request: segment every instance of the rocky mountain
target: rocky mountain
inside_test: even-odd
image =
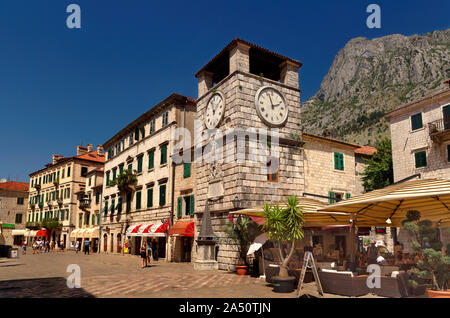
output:
[[[404,36],[396,34],[370,40],[361,37],[353,39],[347,43],[343,49],[339,51],[328,73],[323,80],[320,88],[316,95],[302,105],[302,124],[305,132],[322,134],[325,129],[329,130],[333,138],[364,144],[374,144],[378,138],[390,135],[388,121],[384,117],[385,113],[400,106],[444,87],[443,81],[450,79],[450,29],[441,31],[436,31],[423,35]]]

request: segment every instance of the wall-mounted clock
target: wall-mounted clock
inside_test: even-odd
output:
[[[209,100],[206,108],[206,112],[204,117],[204,121],[207,128],[210,129],[216,128],[222,119],[224,115],[225,109],[225,100],[224,96],[221,92],[217,92],[213,94]]]
[[[257,113],[266,125],[278,127],[284,125],[288,117],[288,110],[286,100],[281,92],[274,88],[270,86],[264,86],[258,90],[255,96],[255,102]]]

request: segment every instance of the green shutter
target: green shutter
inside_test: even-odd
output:
[[[191,195],[190,198],[190,216],[194,216],[195,205],[194,196],[195,195]]]
[[[130,212],[131,210],[131,195],[129,192],[127,195],[126,210],[126,212]]]
[[[334,155],[334,167],[337,171],[339,168],[339,153],[335,152]]]
[[[121,213],[122,211],[122,207],[123,201],[122,197],[119,197],[118,200],[118,205],[117,210],[118,208],[118,213]]]
[[[426,156],[426,152],[424,151],[420,152],[415,153],[415,162],[416,168],[425,167],[427,166]]]
[[[159,204],[160,206],[164,206],[166,203],[166,185],[161,185],[160,188],[160,200]]]
[[[340,170],[344,170],[344,156],[343,154],[339,154],[340,166]]]
[[[419,129],[421,129],[423,126],[422,118],[422,114],[420,113],[412,116],[411,117],[411,127],[413,131]]]
[[[350,193],[346,193],[345,196],[346,199],[350,199],[351,198],[351,194]]]
[[[148,168],[149,170],[154,168],[154,151],[150,151],[148,154],[149,158]]]
[[[153,188],[149,188],[147,191],[147,207],[150,208],[153,206]]]
[[[113,180],[117,179],[116,178],[116,173],[117,169],[113,169],[112,181]]]
[[[182,197],[178,197],[177,202],[177,217],[180,218],[182,217]]]
[[[107,172],[106,175],[106,186],[109,186],[110,180],[110,172]]]
[[[115,211],[115,199],[112,199],[111,206],[111,215],[113,215]]]
[[[334,198],[335,198],[335,193],[333,191],[329,191],[328,194],[329,200],[328,198],[328,203],[330,204],[335,203],[335,199],[331,199]]]
[[[119,166],[119,175],[123,173],[123,164]]]
[[[94,225],[95,223],[95,214],[92,214],[91,219],[91,225]]]
[[[334,168],[337,170],[344,170],[344,157],[342,153],[335,152],[334,155]]]
[[[131,173],[132,172],[132,163],[128,165],[128,169]]]
[[[161,147],[161,161],[160,163],[161,165],[166,163],[167,161],[167,144],[166,144],[162,146]]]
[[[104,211],[105,217],[108,213],[108,201],[105,201]]]
[[[191,176],[191,163],[184,163],[184,178],[187,178]]]
[[[137,192],[136,193],[136,210],[137,210],[141,209],[141,191]]]

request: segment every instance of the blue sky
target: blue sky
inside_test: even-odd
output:
[[[397,33],[406,35],[421,34],[450,27],[450,0],[408,1],[263,1],[159,1],[129,0],[125,1],[59,0],[38,0],[34,1],[0,1],[0,108],[1,112],[0,137],[0,178],[28,182],[28,174],[45,166],[51,159],[51,154],[73,155],[78,144],[101,144],[134,119],[173,92],[193,97],[197,97],[196,72],[236,36],[243,39],[298,60],[304,64],[300,71],[300,83],[303,102],[316,93],[336,54],[352,38],[361,36],[371,38]],[[381,6],[382,29],[369,29],[366,25],[366,8],[372,2]],[[81,8],[81,30],[66,28],[66,6],[76,2]]]

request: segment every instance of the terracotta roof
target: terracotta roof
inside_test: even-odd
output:
[[[334,139],[329,137],[318,135],[303,132],[302,135],[307,137],[311,137],[317,139],[330,142],[336,143],[351,147],[356,148],[360,148],[361,146],[357,144],[351,143],[346,142]]]
[[[0,190],[17,191],[28,191],[29,187],[29,184],[27,183],[11,181],[7,181],[9,182],[0,183]]]
[[[377,152],[377,149],[373,147],[369,146],[363,146],[355,150],[355,153],[365,155],[367,155],[371,156]]]
[[[105,156],[103,153],[100,155],[98,155],[97,150],[96,150],[85,154],[77,156],[75,156],[75,158],[80,159],[92,161],[104,163],[105,161]]]

